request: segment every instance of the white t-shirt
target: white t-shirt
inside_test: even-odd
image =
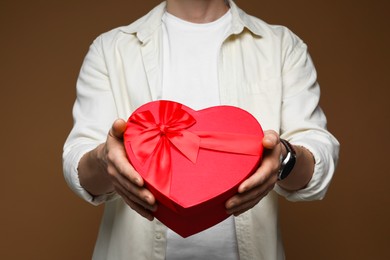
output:
[[[226,14],[214,22],[202,24],[188,22],[167,13],[163,16],[163,30],[164,34],[163,41],[163,89],[162,94],[163,99],[173,100],[186,105],[196,110],[220,104],[217,67],[219,51],[222,43],[230,26],[231,13],[227,12]]]
[[[230,11],[214,22],[202,24],[191,23],[180,19],[168,13],[163,15],[163,84],[162,99],[179,102],[196,110],[220,104],[218,82],[218,74],[217,69],[219,50],[231,25],[231,15]],[[172,231],[168,229],[168,236],[166,260],[178,259],[207,259],[220,260],[238,259],[238,250],[233,216],[224,221],[204,231],[184,239]]]

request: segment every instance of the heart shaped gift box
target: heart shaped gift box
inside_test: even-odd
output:
[[[178,103],[170,101],[153,101],[140,107],[129,117],[124,135],[124,144],[129,161],[144,179],[146,186],[154,195],[158,202],[158,209],[153,215],[172,230],[184,238],[204,230],[224,220],[229,216],[226,212],[225,201],[237,193],[239,184],[256,170],[260,162],[263,151],[262,140],[264,135],[261,126],[253,116],[244,110],[231,106],[217,106],[197,111]]]

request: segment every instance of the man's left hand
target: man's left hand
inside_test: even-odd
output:
[[[227,201],[225,205],[228,213],[237,216],[252,208],[273,189],[278,179],[278,172],[280,165],[280,157],[282,150],[279,139],[279,135],[273,130],[269,130],[264,132],[263,144],[264,148],[263,158],[260,166],[253,175],[252,175],[241,184],[238,189],[238,193]]]

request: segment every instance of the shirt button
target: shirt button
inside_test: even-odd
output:
[[[159,240],[160,239],[162,238],[161,233],[157,233],[155,237],[155,238]]]

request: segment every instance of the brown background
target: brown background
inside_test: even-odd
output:
[[[90,259],[103,207],[93,207],[76,197],[67,187],[62,176],[61,155],[63,143],[72,125],[71,110],[75,96],[75,82],[83,59],[92,40],[101,33],[115,27],[129,23],[156,5],[159,1],[102,0],[26,1],[1,0],[0,5],[0,84],[1,142],[0,167],[1,171],[0,194],[1,201],[0,228],[0,259]],[[390,259],[389,196],[389,105],[388,101],[389,75],[389,1],[338,0],[318,1],[303,0],[257,1],[241,0],[237,3],[245,10],[271,23],[286,25],[307,42],[319,73],[319,80],[322,87],[322,105],[328,117],[329,128],[338,138],[342,144],[340,163],[332,185],[325,200],[305,203],[291,203],[281,199],[281,220],[288,259]]]

